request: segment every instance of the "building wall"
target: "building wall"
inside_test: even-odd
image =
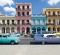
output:
[[[60,32],[60,8],[45,8],[42,13],[42,14],[46,14],[47,16],[47,30],[53,32],[51,31],[56,32]],[[48,30],[49,29],[51,30]]]
[[[33,15],[31,18],[31,28],[32,34],[34,32],[33,27],[35,29],[35,33],[41,32],[45,32],[46,30],[46,15]]]
[[[18,32],[22,32],[26,34],[30,33],[30,29],[31,27],[30,22],[32,11],[31,12],[32,7],[31,3],[16,3],[16,17],[17,23],[19,19],[21,21],[19,23],[21,24],[17,24],[16,28],[17,26],[17,30],[19,28]],[[29,31],[28,32],[28,30],[29,30]]]
[[[15,32],[17,32],[16,27],[16,21],[15,16],[0,16],[0,33],[10,33],[14,31]],[[8,20],[9,20],[9,21],[8,22]],[[15,21],[12,21],[13,20]]]

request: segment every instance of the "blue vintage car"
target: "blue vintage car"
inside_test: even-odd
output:
[[[41,34],[37,34],[33,36],[35,37],[34,38],[35,42],[39,42],[43,44],[48,43],[60,43],[60,37],[55,34],[47,34],[43,35]]]
[[[12,44],[19,43],[20,42],[20,38],[15,35],[5,34],[0,34],[0,43],[8,43]]]

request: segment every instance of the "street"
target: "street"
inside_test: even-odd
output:
[[[60,45],[0,45],[0,55],[60,55]]]

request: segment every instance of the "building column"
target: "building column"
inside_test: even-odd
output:
[[[17,27],[15,27],[15,32],[17,32]]]
[[[11,32],[11,27],[10,29],[10,34]]]
[[[36,29],[36,35],[37,33],[37,27]]]
[[[10,20],[10,24],[12,24],[12,20]]]
[[[20,26],[22,24],[22,20],[20,20]]]
[[[7,24],[7,20],[5,20],[5,24]]]

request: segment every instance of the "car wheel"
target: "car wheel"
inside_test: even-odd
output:
[[[13,41],[11,41],[10,44],[13,45],[16,43]]]

